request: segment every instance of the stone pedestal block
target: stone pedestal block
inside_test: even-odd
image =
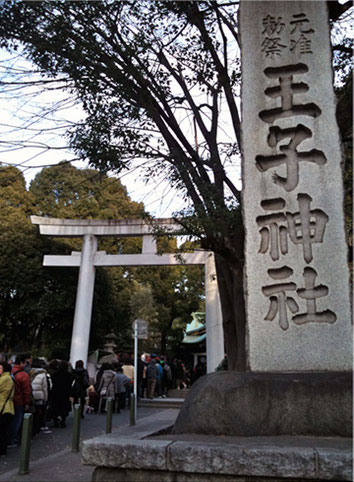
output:
[[[350,437],[352,433],[352,375],[344,372],[288,373],[253,373],[218,372],[201,377],[193,386],[180,412],[174,427],[174,433],[188,433],[239,436],[266,436],[289,435],[333,436]]]

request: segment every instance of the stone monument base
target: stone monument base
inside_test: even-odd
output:
[[[289,436],[352,437],[352,373],[346,372],[276,373],[242,373],[226,371],[205,375],[194,384],[179,414],[173,430],[175,434],[187,433],[230,436],[276,436],[285,435]]]
[[[180,411],[161,409],[158,413],[140,421],[135,427],[122,427],[117,432],[84,442],[82,449],[83,463],[96,466],[91,481],[136,482],[150,480],[158,482],[202,482],[206,481],[265,482],[297,482],[306,480],[321,481],[333,480],[342,481],[352,481],[351,398],[351,373],[254,373],[216,372],[203,377],[194,384]]]
[[[138,421],[136,427],[122,426],[111,434],[88,440],[82,443],[82,459],[84,464],[96,466],[91,480],[95,482],[103,481],[145,482],[151,480],[158,482],[203,482],[207,481],[220,482],[228,481],[243,482],[287,482],[314,481],[352,481],[352,446],[350,438],[328,437],[233,437],[225,436],[167,433],[175,421],[178,411],[162,409],[156,414]]]

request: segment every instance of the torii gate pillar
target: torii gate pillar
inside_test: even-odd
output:
[[[221,308],[220,300],[216,275],[215,258],[213,253],[207,253],[205,265],[205,305],[206,333],[207,373],[213,372],[224,357],[225,353],[224,346],[224,337],[222,321]]]
[[[70,357],[71,364],[79,360],[83,360],[86,365],[88,354],[90,331],[93,298],[95,278],[95,269],[94,260],[97,249],[97,237],[93,235],[87,234],[83,236],[83,240],[79,272],[78,284],[72,335]]]

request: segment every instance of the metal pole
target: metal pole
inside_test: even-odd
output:
[[[112,419],[113,403],[113,399],[110,397],[107,398],[106,407],[107,412],[106,419],[106,434],[108,434],[112,432]]]
[[[25,475],[29,473],[30,444],[31,442],[32,431],[33,417],[31,413],[25,413],[23,419],[22,436],[21,441],[20,454],[19,475]]]
[[[74,407],[74,413],[73,428],[72,447],[72,451],[75,452],[79,452],[80,436],[80,427],[81,415],[80,404],[75,404]]]
[[[135,395],[132,393],[130,396],[130,426],[132,426],[136,424],[135,407]]]
[[[136,422],[137,406],[137,400],[138,396],[137,391],[137,376],[138,370],[137,372],[138,366],[138,325],[137,321],[135,321],[134,326],[134,418],[134,426]]]

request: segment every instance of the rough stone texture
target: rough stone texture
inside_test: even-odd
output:
[[[172,433],[190,433],[244,436],[279,435],[343,436],[350,437],[352,433],[352,376],[348,373],[254,373],[218,372],[202,377],[194,384],[178,416]]]
[[[154,470],[166,470],[166,448],[170,442],[168,441],[152,441],[148,444],[142,440],[134,440],[122,438],[118,440],[113,438],[110,441],[105,435],[84,443],[82,449],[82,459],[84,464],[109,467],[115,467],[141,469],[141,468]]]
[[[145,482],[152,479],[155,482],[183,482],[187,481],[196,482],[205,482],[209,481],[222,482],[232,481],[237,482],[243,482],[247,479],[232,476],[211,474],[190,474],[181,472],[157,471],[134,470],[128,469],[111,469],[103,467],[99,467],[95,469],[92,479],[93,482]],[[262,479],[266,481],[271,479]]]
[[[317,448],[316,453],[318,472],[318,479],[343,480],[353,480],[353,465],[352,454],[343,452],[342,450],[323,448]]]
[[[244,177],[243,204],[246,234],[246,273],[248,362],[251,371],[300,371],[321,370],[344,371],[352,369],[352,332],[349,296],[349,275],[344,227],[341,152],[338,128],[336,122],[327,11],[325,1],[240,1],[240,24],[242,55],[242,99],[243,173]]]
[[[145,482],[152,479],[155,482],[184,482],[188,481],[193,482],[256,482],[283,482],[291,480],[291,482],[303,482],[303,479],[258,477],[241,477],[233,475],[188,473],[180,472],[155,471],[123,469],[114,469],[102,467],[99,467],[95,469],[92,479],[92,482]]]
[[[211,474],[235,474],[245,476],[266,476],[280,477],[285,475],[292,477],[315,478],[317,474],[315,470],[314,454],[306,448],[296,447],[277,447],[276,452],[273,446],[252,448],[243,446],[218,444],[212,442],[207,445],[201,445],[184,442],[176,442],[169,447],[169,470],[188,472],[203,472]]]
[[[321,481],[329,480],[352,481],[352,453],[349,441],[341,444],[333,440],[327,442],[328,447],[320,447],[326,444],[326,440],[306,439],[297,438],[289,443],[288,439],[281,444],[280,440],[269,438],[257,439],[241,438],[237,441],[225,443],[209,441],[200,443],[181,441],[170,441],[166,449],[166,468],[160,470],[148,469],[151,464],[149,458],[154,459],[154,453],[146,451],[144,457],[145,463],[144,467],[124,466],[111,467],[103,466],[97,467],[91,479],[96,482],[107,481],[144,482],[151,479],[157,482],[210,481],[218,482],[231,480],[236,481],[281,481],[286,480],[297,481],[312,480]],[[130,443],[129,450],[134,450],[134,444]],[[145,440],[144,443],[148,446],[152,440]],[[336,445],[342,445],[341,449],[332,448]]]

